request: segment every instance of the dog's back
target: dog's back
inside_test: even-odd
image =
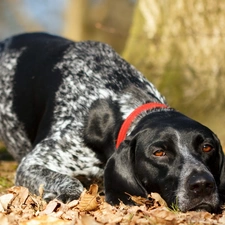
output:
[[[46,109],[46,104],[49,107],[53,107],[54,95],[60,83],[61,78],[61,74],[56,71],[52,71],[54,66],[61,57],[65,50],[71,42],[65,39],[40,33],[35,34],[25,34],[16,36],[8,39],[1,43],[0,52],[0,120],[1,118],[0,135],[1,139],[6,143],[8,151],[19,161],[30,151],[37,141],[43,139],[46,135],[50,128],[51,114],[48,121],[45,121],[46,128],[39,135],[38,133],[43,115]]]
[[[42,33],[33,33],[15,36],[7,40],[1,44],[0,73],[0,92],[1,98],[0,103],[1,123],[5,125],[0,127],[0,134],[11,154],[19,161],[35,146],[47,136],[52,130],[52,125],[53,121],[60,123],[71,115],[71,105],[75,111],[73,113],[77,122],[76,130],[78,130],[78,123],[84,123],[84,118],[92,103],[97,99],[101,98],[105,99],[110,97],[116,100],[122,101],[125,93],[124,100],[126,102],[124,112],[126,114],[133,109],[135,102],[134,98],[130,104],[130,98],[137,96],[136,103],[138,105],[140,101],[146,101],[143,97],[150,98],[144,92],[138,96],[139,91],[135,92],[132,88],[136,89],[132,82],[140,89],[146,89],[146,91],[162,99],[159,93],[152,87],[146,81],[138,72],[116,54],[109,46],[102,43],[94,42],[81,42],[75,43],[63,38]],[[125,89],[130,89],[130,94],[126,93]]]
[[[83,184],[92,177],[102,177],[104,164],[108,158],[114,151],[116,135],[124,118],[137,106],[150,99],[163,102],[164,98],[159,93],[138,71],[125,61],[107,45],[99,42],[74,42],[58,37],[42,33],[34,33],[15,36],[1,43],[0,52],[0,137],[5,143],[9,151],[20,164],[17,171],[16,184],[28,186],[32,192],[38,193],[38,186],[43,183],[45,187],[45,198],[52,198],[56,196],[65,200],[78,196],[82,189],[82,184],[74,177],[85,177]],[[94,125],[88,122],[92,117],[100,119],[109,117],[109,127],[105,121],[101,127],[98,123]],[[102,129],[103,136],[100,135],[99,129]],[[112,127],[112,121],[116,128]]]

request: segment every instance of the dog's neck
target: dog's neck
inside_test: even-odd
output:
[[[127,135],[127,133],[130,127],[133,122],[139,115],[145,111],[150,110],[157,108],[168,108],[168,106],[164,104],[155,102],[150,102],[152,103],[147,103],[140,106],[135,109],[132,112],[125,120],[122,125],[119,132],[117,139],[116,145],[116,149],[118,149],[119,145],[124,141]]]

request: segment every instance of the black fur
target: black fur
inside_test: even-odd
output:
[[[152,192],[159,192],[169,205],[175,202],[182,211],[202,209],[212,212],[216,212],[224,201],[225,182],[224,173],[224,155],[218,139],[214,133],[206,127],[195,121],[170,108],[149,110],[142,113],[134,120],[127,133],[127,137],[116,150],[115,145],[119,131],[123,122],[134,109],[143,104],[150,102],[155,102],[167,104],[165,100],[150,82],[145,79],[142,74],[124,60],[106,44],[95,42],[73,42],[63,38],[42,33],[32,33],[14,36],[0,43],[0,137],[5,143],[9,151],[19,163],[16,178],[16,184],[26,186],[33,192],[38,194],[39,185],[44,184],[44,198],[48,200],[56,197],[64,201],[68,201],[78,197],[85,187],[96,180],[104,178],[106,200],[112,204],[118,204],[120,200],[128,204],[133,204],[129,197],[126,193],[145,197]],[[203,149],[211,149],[205,153]]]

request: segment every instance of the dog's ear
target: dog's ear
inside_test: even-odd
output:
[[[147,193],[145,189],[135,175],[134,166],[135,149],[136,143],[135,138],[132,140],[128,139],[121,143],[120,147],[115,152],[108,161],[105,168],[104,177],[105,192],[106,196],[106,201],[113,205],[117,204],[121,201],[126,204],[133,204],[129,196],[130,195],[134,195],[138,196],[147,197]]]
[[[89,147],[95,152],[97,153],[102,162],[106,162],[109,157],[114,153],[114,144],[115,146],[114,139],[115,135],[114,133],[118,131],[122,122],[122,117],[118,108],[117,104],[110,99],[97,99],[91,106],[88,115],[85,119],[83,130],[83,135],[84,143]]]

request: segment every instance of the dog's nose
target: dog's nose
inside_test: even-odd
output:
[[[212,194],[215,189],[215,182],[213,178],[213,177],[208,174],[204,172],[205,173],[200,173],[192,175],[188,182],[189,182],[189,190],[191,194],[197,197],[197,196],[202,197]]]

